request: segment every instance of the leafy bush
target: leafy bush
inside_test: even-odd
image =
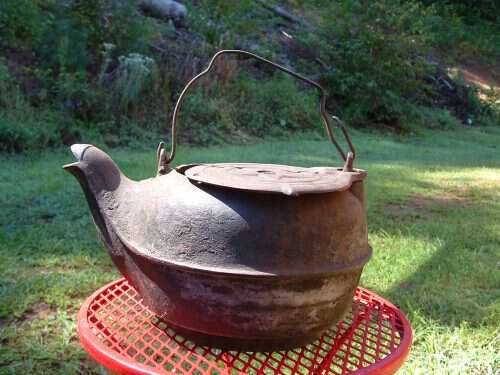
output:
[[[427,128],[436,129],[441,129],[450,130],[460,125],[459,120],[448,111],[449,110],[424,107],[416,107],[415,110],[414,115],[416,119],[414,122]]]
[[[18,152],[30,149],[41,149],[47,146],[58,145],[62,143],[67,143],[75,140],[81,129],[85,128],[82,124],[72,118],[68,118],[62,112],[50,110],[49,108],[41,108],[35,109],[28,100],[17,83],[15,78],[11,75],[4,61],[0,58],[0,151]]]
[[[132,53],[125,56],[120,56],[118,65],[114,71],[114,78],[111,83],[111,95],[110,104],[117,114],[121,112],[126,113],[139,102],[141,94],[142,94],[151,87],[155,79],[156,71],[155,61],[149,57],[136,53]]]
[[[439,6],[444,7],[452,8],[453,13],[460,15],[470,22],[474,22],[481,18],[485,20],[494,21],[500,21],[500,2],[497,0],[442,0],[421,0],[425,4],[439,4]]]
[[[433,2],[432,6],[427,7],[428,16],[425,21],[428,27],[428,40],[430,44],[446,50],[448,56],[453,56],[457,59],[462,60],[468,58],[477,58],[478,56],[483,56],[490,60],[495,64],[500,56],[500,9],[491,15],[498,20],[496,21],[483,18],[477,13],[477,8],[473,7],[469,8],[465,11],[460,11],[456,6],[452,5],[448,2]]]
[[[45,25],[44,16],[42,10],[30,0],[2,0],[0,3],[0,45],[13,47],[21,43],[27,47],[31,47],[38,42],[39,36],[43,31]]]
[[[87,119],[102,97],[91,93],[96,89],[89,84],[101,65],[103,56],[100,52],[105,44],[113,44],[115,56],[125,55],[131,52],[138,53],[148,50],[150,41],[157,30],[155,22],[141,16],[137,6],[138,0],[125,1],[109,0],[43,0],[35,2],[27,0],[3,0],[0,5],[0,40],[4,47],[16,51],[25,48],[35,56],[37,63],[33,72],[42,90],[49,93],[66,108],[68,107],[79,117]]]
[[[322,82],[338,104],[338,109],[343,111],[343,115],[352,122],[357,124],[382,123],[399,127],[405,125],[399,120],[408,112],[410,107],[424,98],[430,87],[421,79],[430,72],[431,68],[422,57],[425,52],[426,31],[423,12],[418,3],[412,1],[404,2],[385,0],[378,0],[367,3],[362,1],[340,0],[330,4],[327,11],[333,16],[325,18],[325,24],[318,30],[303,37],[302,42],[318,53],[319,59],[328,63],[328,69],[311,66],[308,69],[316,69],[320,75]]]
[[[304,2],[292,0],[280,4],[307,21],[290,23],[257,1],[185,0],[188,11],[187,28],[177,29],[173,25],[147,17],[140,13],[137,0],[1,0],[0,5],[0,55],[7,59],[0,63],[0,150],[15,151],[74,141],[83,136],[100,137],[109,144],[117,145],[162,131],[169,122],[175,99],[185,83],[205,66],[209,56],[221,48],[247,49],[292,67],[308,76],[317,77],[330,93],[329,109],[354,125],[404,129],[415,125],[449,127],[457,124],[452,115],[466,123],[470,117],[474,123],[494,123],[500,115],[497,92],[486,93],[490,101],[479,100],[474,90],[462,90],[447,101],[429,77],[437,76],[429,62],[433,47],[445,48],[449,56],[485,55],[495,62],[500,54],[500,31],[487,13],[496,10],[496,2],[482,0],[475,14],[463,12],[469,0],[438,2],[431,0],[376,0],[372,1],[350,0]],[[222,62],[216,69],[217,83],[203,83],[201,89],[189,96],[183,111],[180,135],[183,140],[201,144],[236,139],[246,139],[318,128],[320,124],[316,94],[301,87],[286,77],[248,66],[239,75],[240,66],[230,61]],[[280,32],[286,30],[295,35],[295,49],[283,42]],[[448,105],[454,100],[462,105]]]
[[[190,23],[194,29],[199,34],[205,38],[208,55],[222,48],[231,48],[243,42],[243,38],[247,39],[258,36],[259,18],[250,16],[256,11],[256,3],[252,0],[231,1],[223,0],[203,0],[190,3],[188,2]]]
[[[244,74],[232,84],[213,83],[195,91],[187,97],[181,114],[179,134],[181,138],[199,144],[206,144],[231,138],[248,139],[269,135],[276,136],[282,136],[291,132],[320,129],[321,125],[318,108],[319,100],[313,90],[301,90],[294,81],[277,72],[277,75],[268,76],[263,79],[258,79],[248,74]]]

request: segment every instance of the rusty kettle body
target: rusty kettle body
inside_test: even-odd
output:
[[[138,291],[146,305],[162,318],[187,336],[203,343],[226,348],[252,350],[272,350],[296,347],[312,341],[330,326],[338,321],[349,308],[364,265],[372,254],[368,244],[363,185],[366,172],[352,168],[353,153],[345,155],[345,168],[305,168],[259,164],[226,164],[186,165],[175,168],[169,167],[175,148],[167,159],[163,148],[159,153],[159,175],[139,182],[126,177],[106,153],[91,145],[72,145],[72,151],[78,161],[64,167],[80,181],[99,234],[115,265]]]

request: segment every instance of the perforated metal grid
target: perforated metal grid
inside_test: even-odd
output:
[[[235,374],[241,373],[256,374],[343,374],[355,372],[361,374],[392,374],[400,367],[408,353],[412,338],[411,328],[403,313],[392,304],[366,289],[357,288],[352,313],[335,327],[331,328],[319,339],[307,346],[287,351],[267,353],[229,352],[198,345],[182,337],[145,307],[136,291],[122,278],[105,286],[92,295],[82,306],[78,318],[78,332],[84,348],[99,362],[113,371],[134,374],[158,374],[167,373],[200,375]]]

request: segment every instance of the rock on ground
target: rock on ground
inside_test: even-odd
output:
[[[185,18],[187,14],[187,10],[185,6],[177,1],[169,0],[143,0],[141,3],[141,9],[153,17],[162,19],[167,20],[172,20],[176,24],[181,24]]]

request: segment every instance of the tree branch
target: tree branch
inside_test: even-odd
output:
[[[304,19],[292,14],[280,6],[279,5],[271,4],[268,1],[264,0],[255,0],[256,2],[260,4],[267,9],[281,17],[291,22],[295,23],[300,24],[307,27],[308,28],[312,28],[312,25]]]

